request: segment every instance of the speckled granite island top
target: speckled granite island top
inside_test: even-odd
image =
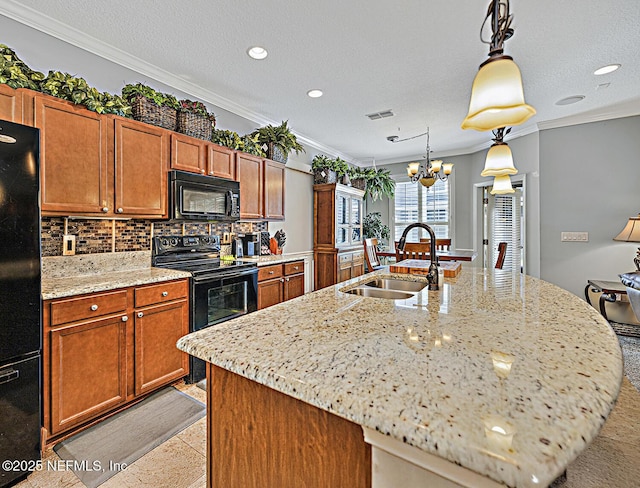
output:
[[[615,334],[598,312],[576,296],[546,282],[505,272],[467,267],[457,278],[445,278],[439,291],[422,291],[408,299],[395,301],[343,293],[376,275],[417,280],[421,278],[378,271],[185,336],[178,341],[178,348],[221,367],[337,415],[510,486],[548,486],[596,436],[616,401],[623,374],[621,352]]]

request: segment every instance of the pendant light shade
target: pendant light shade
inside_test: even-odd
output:
[[[494,176],[512,175],[517,174],[517,170],[514,166],[512,154],[509,146],[505,143],[501,143],[492,145],[487,154],[484,168],[480,175],[484,177],[489,176]]]
[[[518,67],[510,56],[501,56],[489,60],[482,65],[473,82],[469,111],[461,126],[462,129],[474,129],[480,131],[489,131],[502,127],[522,124],[536,113],[534,108],[525,103],[521,75]]]
[[[504,194],[513,193],[516,191],[512,187],[510,177],[509,175],[503,175],[494,177],[493,189],[489,192],[493,195],[498,194]]]

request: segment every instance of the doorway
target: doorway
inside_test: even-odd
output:
[[[494,268],[497,259],[499,242],[507,242],[507,249],[504,264],[502,269],[516,271],[522,274],[526,273],[525,219],[526,215],[525,200],[525,175],[516,175],[512,180],[512,186],[515,192],[510,194],[498,195],[491,195],[490,191],[492,187],[490,182],[475,185],[476,189],[475,205],[476,209],[476,242],[479,242],[479,256],[483,268]]]

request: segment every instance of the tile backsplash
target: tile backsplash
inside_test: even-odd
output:
[[[238,233],[260,231],[267,231],[268,222],[208,223],[186,223],[170,221],[156,221],[140,219],[123,220],[97,219],[85,219],[57,217],[43,217],[41,223],[41,238],[42,256],[62,256],[64,234],[66,224],[66,234],[76,235],[76,254],[88,254],[131,251],[145,251],[151,249],[151,236],[166,235],[220,235],[224,232],[231,232]]]

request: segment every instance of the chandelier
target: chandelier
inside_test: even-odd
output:
[[[447,180],[452,171],[453,163],[445,163],[441,160],[431,160],[430,157],[429,132],[428,126],[426,134],[427,138],[426,151],[426,160],[423,165],[419,162],[413,162],[408,164],[407,172],[412,182],[420,182],[423,186],[428,187],[432,186],[438,179],[445,181]]]

